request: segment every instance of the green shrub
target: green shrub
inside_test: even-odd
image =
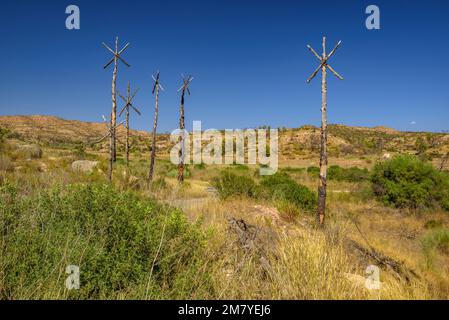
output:
[[[161,298],[190,298],[192,292],[207,285],[208,280],[204,273],[199,272],[202,254],[206,238],[197,225],[191,225],[179,210],[161,206],[153,201],[140,199],[134,193],[117,191],[109,185],[76,185],[57,187],[33,197],[22,196],[16,186],[6,183],[0,189],[0,229],[2,233],[0,268],[0,299],[17,299],[68,298],[72,299]],[[69,264],[80,266],[80,289],[69,291],[65,288],[66,268]]]
[[[178,168],[174,168],[170,170],[169,170],[166,175],[167,177],[174,178],[178,177],[178,172],[179,174]],[[184,178],[189,178],[190,176],[190,170],[186,167],[184,167]]]
[[[444,223],[443,221],[439,219],[437,220],[432,219],[425,222],[424,227],[426,229],[434,229],[442,227]]]
[[[417,157],[408,155],[399,155],[390,160],[376,164],[371,179],[373,190],[376,196],[384,202],[399,208],[410,208],[414,209],[418,208],[433,207],[439,204],[444,210],[449,210],[449,177],[444,173],[438,171],[429,163],[421,161]]]
[[[260,184],[260,189],[259,191],[262,197],[267,197],[274,200],[285,200],[296,205],[301,208],[308,211],[315,209],[317,199],[315,194],[306,187],[297,183],[286,174],[282,173],[277,173],[273,175],[264,177]]]
[[[283,167],[285,168],[280,168],[280,172],[293,173],[302,173],[306,171],[306,169],[305,168],[293,167]]]
[[[370,177],[369,171],[366,169],[361,169],[357,167],[345,168],[335,165],[329,167],[328,174],[328,179],[331,180],[342,181],[355,182],[359,182],[364,180],[368,180]]]
[[[0,127],[0,143],[3,143],[6,139],[10,133],[11,132],[7,129],[2,127]]]
[[[433,230],[428,234],[422,238],[421,243],[423,247],[425,250],[438,249],[445,251],[449,248],[449,230],[445,228],[438,228]]]
[[[426,263],[428,267],[432,267],[435,255],[435,253],[437,250],[447,254],[449,251],[449,230],[444,228],[437,228],[439,229],[434,229],[426,235],[421,239],[421,245],[426,259]]]
[[[236,170],[247,171],[249,170],[249,167],[247,165],[241,164],[232,164],[231,167],[232,168]]]
[[[313,177],[319,177],[320,169],[319,167],[312,166],[307,168],[307,173]]]
[[[202,162],[198,164],[196,164],[194,165],[194,169],[198,170],[202,170],[206,169],[206,164]]]
[[[256,194],[256,184],[254,180],[250,177],[245,175],[238,175],[228,170],[220,172],[220,176],[213,178],[212,184],[217,190],[220,198],[225,199],[234,196],[241,196],[254,197]]]

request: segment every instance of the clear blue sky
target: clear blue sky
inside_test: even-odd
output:
[[[110,95],[112,68],[103,71],[103,65],[112,57],[101,45],[102,40],[112,46],[117,34],[121,43],[130,42],[131,46],[123,56],[132,67],[119,66],[118,89],[125,91],[128,79],[141,90],[134,101],[144,115],[132,118],[132,128],[148,130],[152,127],[154,99],[151,93],[151,74],[160,68],[163,83],[167,90],[160,97],[160,131],[171,131],[178,126],[180,73],[191,73],[195,78],[191,86],[192,95],[186,100],[186,120],[190,129],[193,120],[203,120],[203,128],[244,128],[262,125],[297,127],[303,124],[320,125],[320,76],[308,85],[305,80],[317,66],[317,61],[305,47],[309,43],[319,51],[322,34],[326,35],[330,46],[342,39],[342,46],[331,60],[331,65],[346,78],[342,82],[329,74],[328,89],[329,122],[365,126],[385,125],[403,130],[449,131],[449,64],[446,60],[449,55],[449,1],[355,1],[230,1],[117,1],[113,0],[29,1],[2,1],[0,16],[1,55],[0,64],[0,115],[31,114],[44,114],[89,121],[101,121],[101,114],[109,115],[111,106]],[[79,5],[81,12],[81,30],[68,31],[65,27],[65,7],[70,4]],[[379,5],[381,12],[381,30],[366,30],[365,25],[365,7],[370,4]]]

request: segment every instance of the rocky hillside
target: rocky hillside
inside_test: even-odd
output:
[[[435,133],[402,132],[384,127],[367,128],[363,127],[353,127],[342,125],[329,125],[329,149],[331,155],[336,156],[358,155],[358,156],[399,152],[407,152],[425,154],[430,157],[441,157],[449,152],[449,134]],[[57,147],[70,147],[82,145],[86,148],[98,151],[106,151],[108,142],[106,139],[99,143],[94,143],[106,134],[106,128],[104,123],[85,122],[73,120],[67,120],[51,116],[0,116],[0,126],[10,131],[9,136],[15,139]],[[319,128],[312,126],[304,126],[293,129],[280,129],[279,144],[282,158],[289,159],[319,152],[319,146],[320,132]],[[131,143],[133,151],[148,152],[151,139],[149,132],[131,130]],[[172,145],[169,141],[169,136],[165,134],[158,137],[158,150],[167,153]],[[125,129],[121,126],[118,132],[119,140],[124,141]]]

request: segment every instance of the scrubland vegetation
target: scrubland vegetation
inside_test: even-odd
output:
[[[21,140],[3,128],[0,137],[0,299],[344,299],[449,299],[449,174],[426,156],[406,151],[389,159],[379,159],[377,152],[330,157],[328,189],[328,215],[326,229],[315,229],[317,166],[306,156],[299,156],[296,163],[285,157],[277,174],[265,177],[259,176],[257,166],[235,165],[226,166],[204,165],[188,166],[185,183],[180,187],[176,180],[176,167],[162,156],[157,160],[154,183],[147,185],[149,153],[134,149],[129,168],[119,157],[112,184],[108,184],[105,175],[107,168],[106,154],[89,148],[69,148]],[[65,284],[67,265],[79,265],[81,273],[79,290],[67,290]],[[365,268],[370,264],[380,266],[380,290],[367,290]],[[71,162],[84,159],[99,162],[92,172],[72,171]],[[354,139],[354,148],[370,149],[371,145]],[[335,134],[349,135],[344,128],[334,127]]]

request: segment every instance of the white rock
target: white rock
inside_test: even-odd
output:
[[[92,172],[94,168],[98,165],[98,161],[80,160],[73,162],[71,166],[74,171],[85,172]]]

